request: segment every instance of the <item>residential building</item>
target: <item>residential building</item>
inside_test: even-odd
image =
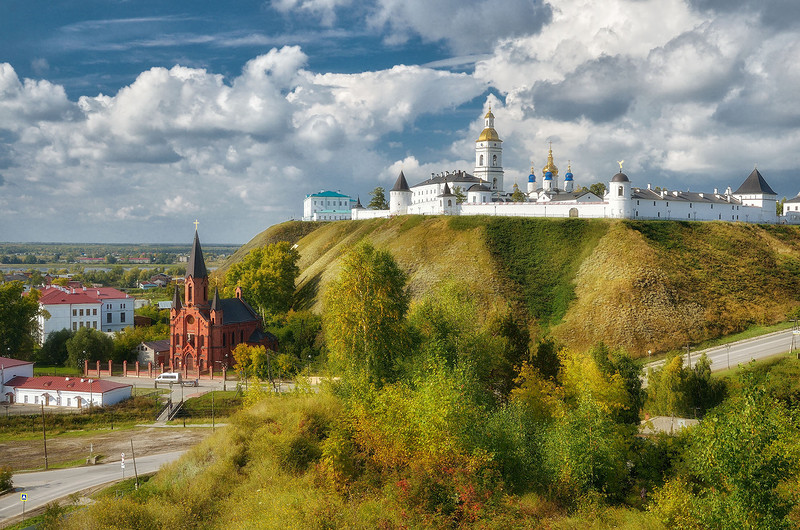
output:
[[[133,385],[112,382],[108,380],[75,377],[49,376],[30,377],[18,376],[9,381],[6,386],[14,387],[14,403],[73,408],[83,408],[89,406],[106,406],[115,404],[131,397]]]
[[[33,369],[34,363],[6,357],[0,357],[0,401],[13,402],[14,396],[14,388],[10,386],[6,386],[6,383],[17,377],[33,377]]]

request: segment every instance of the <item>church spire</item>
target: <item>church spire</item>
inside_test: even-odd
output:
[[[219,310],[221,305],[220,302],[219,294],[218,289],[219,288],[215,287],[214,295],[212,300],[210,309],[211,311],[215,311]]]
[[[208,276],[197,231],[196,231],[187,268],[186,277],[191,276],[195,278],[204,278]]]
[[[176,310],[176,311],[180,310],[182,306],[179,291],[177,283],[175,286],[172,304],[172,308]]]

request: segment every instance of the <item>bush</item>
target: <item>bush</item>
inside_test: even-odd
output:
[[[13,486],[12,478],[13,472],[12,468],[8,465],[0,466],[0,492],[10,490]]]

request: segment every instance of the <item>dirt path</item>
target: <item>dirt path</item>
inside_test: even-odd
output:
[[[191,447],[212,433],[212,429],[204,427],[138,427],[131,429],[96,431],[82,436],[63,435],[47,439],[48,462],[50,466],[88,457],[91,449],[95,455],[103,455],[99,462],[119,461],[121,453],[126,453],[126,458],[130,458],[132,438],[137,457],[151,454],[167,452]],[[16,471],[44,469],[44,451],[42,439],[35,440],[13,441],[0,443],[0,464],[9,464]]]

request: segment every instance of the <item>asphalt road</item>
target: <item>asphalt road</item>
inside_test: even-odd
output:
[[[735,367],[740,364],[746,364],[752,360],[762,359],[788,352],[790,351],[792,343],[792,329],[769,334],[729,344],[691,352],[691,365],[687,354],[683,356],[685,366],[693,366],[704,352],[711,362],[711,371],[720,371]],[[664,365],[664,360],[647,364],[646,368]],[[796,348],[800,347],[800,335],[796,337]]]
[[[9,519],[22,513],[21,493],[26,493],[28,497],[24,510],[29,511],[75,492],[123,478],[120,460],[113,462],[92,466],[28,473],[15,474],[12,481],[17,491],[0,497],[0,526]],[[136,470],[141,474],[157,471],[163,464],[177,460],[186,450],[146,456],[136,458]],[[126,455],[125,479],[134,477],[134,467],[130,455]]]

